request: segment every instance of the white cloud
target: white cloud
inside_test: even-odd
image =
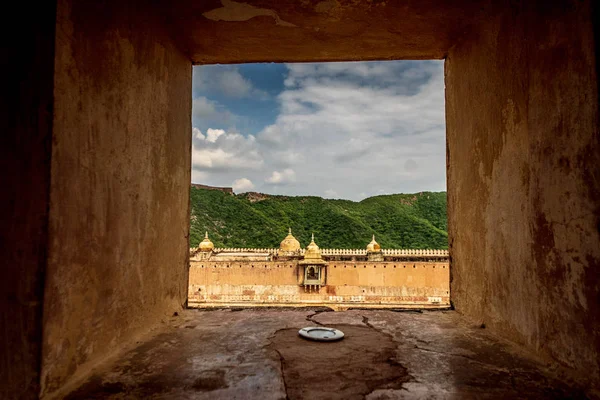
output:
[[[209,128],[204,136],[198,128],[193,128],[192,168],[199,170],[211,170],[219,172],[240,170],[241,169],[257,169],[263,166],[263,159],[257,147],[255,138],[251,135],[247,136],[232,132],[226,132],[223,130]]]
[[[330,189],[326,189],[328,190],[325,190],[324,194],[326,198],[336,198],[338,197],[338,193],[334,190]]]
[[[198,117],[203,118],[212,118],[219,113],[216,109],[217,106],[215,102],[212,101],[205,97],[201,96],[194,99],[192,104],[193,114]]]
[[[221,185],[238,179],[242,170],[246,178],[256,183],[255,190],[292,195],[312,195],[359,200],[367,196],[382,193],[415,192],[425,190],[445,190],[445,126],[443,61],[403,61],[398,62],[308,64],[291,64],[282,91],[277,98],[280,112],[274,123],[266,127],[254,137],[227,130],[205,128],[205,133],[194,131],[194,169],[208,173],[206,184]]]
[[[276,185],[283,185],[295,182],[296,178],[296,175],[293,169],[288,168],[280,172],[278,171],[273,171],[270,177],[264,180],[265,182]]]
[[[225,134],[225,131],[221,129],[215,129],[209,128],[207,131],[206,140],[211,143],[215,143],[218,138],[222,135]]]
[[[412,159],[408,159],[404,164],[404,167],[406,171],[411,172],[415,171],[418,169],[418,165],[417,162]]]
[[[249,179],[245,178],[241,178],[234,181],[233,180],[232,186],[233,190],[238,193],[242,192],[246,192],[253,189],[254,188],[254,184]]]
[[[227,125],[233,124],[237,118],[233,114],[223,107],[222,105],[203,96],[195,98],[192,102],[192,115],[194,123],[202,123],[210,125],[212,124]]]
[[[252,89],[252,84],[241,75],[237,69],[233,69],[224,71],[219,77],[218,82],[219,87],[224,94],[233,97],[243,97],[249,95]]]
[[[193,141],[201,141],[205,140],[205,137],[200,130],[199,128],[193,127],[192,130],[192,137]]]
[[[377,194],[383,186],[386,193],[432,190],[445,190],[445,132],[443,62],[427,61],[410,62],[303,64],[290,64],[285,90],[279,95],[281,112],[273,125],[267,127],[257,135],[257,141],[269,151],[267,165],[273,160],[289,160],[286,166],[296,171],[296,184],[288,186],[290,194],[311,194],[354,199],[360,199],[367,193]],[[301,155],[294,160],[287,156],[290,152]]]
[[[209,178],[209,174],[205,171],[203,171],[192,168],[191,175],[191,182],[194,183],[203,183],[207,182]]]
[[[229,65],[210,65],[194,69],[193,78],[193,88],[195,92],[208,93],[216,93],[233,98],[241,98],[246,97],[263,98],[266,93],[254,87],[251,81],[243,77],[237,66]]]

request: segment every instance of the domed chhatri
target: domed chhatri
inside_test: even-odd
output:
[[[377,243],[375,239],[375,235],[373,235],[372,240],[367,246],[367,252],[377,252],[381,250],[381,246]]]
[[[304,278],[302,284],[304,287],[305,291],[312,292],[319,292],[321,286],[326,285],[326,274],[325,270],[327,265],[326,261],[322,259],[322,254],[319,247],[314,240],[314,234],[313,232],[311,243],[306,247],[303,259],[299,261],[299,265],[303,268],[303,274]]]
[[[320,247],[315,243],[314,238],[314,234],[313,232],[311,242],[306,248],[305,254],[304,255],[304,259],[322,259]]]
[[[375,237],[375,235],[373,235],[372,240],[367,246],[366,251],[367,249],[367,259],[368,261],[372,261],[374,262],[379,261],[383,262],[384,260],[383,252],[380,245],[376,242]]]
[[[205,236],[205,237],[203,240],[199,245],[199,250],[203,252],[209,252],[213,250],[214,249],[214,245],[210,239],[208,238],[208,234],[206,231]]]
[[[299,251],[300,249],[300,245],[299,241],[292,235],[291,227],[289,230],[288,234],[280,244],[280,251],[288,253],[294,253]]]

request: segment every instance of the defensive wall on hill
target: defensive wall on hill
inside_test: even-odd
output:
[[[232,195],[234,194],[232,187],[218,187],[205,185],[192,183],[191,186],[192,187],[200,189],[214,190],[223,192]]]

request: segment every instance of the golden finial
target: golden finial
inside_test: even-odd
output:
[[[312,233],[312,240],[310,244],[306,247],[306,250],[304,255],[304,259],[321,259],[321,252],[317,244],[315,243],[314,238],[314,233]]]
[[[206,231],[205,233],[205,237],[203,241],[199,244],[199,247],[200,251],[212,251],[214,247],[214,245],[210,240],[208,237],[208,233]]]
[[[280,245],[280,250],[281,250],[285,252],[294,252],[300,250],[300,244],[297,239],[293,236],[291,231],[291,227],[289,227],[288,230],[288,236],[284,238]]]
[[[381,249],[380,245],[375,241],[375,236],[373,233],[372,240],[367,246],[367,252],[380,251]]]

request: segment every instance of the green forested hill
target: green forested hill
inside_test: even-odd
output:
[[[250,193],[233,195],[216,190],[202,189],[191,187],[191,223],[190,246],[196,247],[207,231],[216,247],[278,247],[280,242],[287,234],[288,227],[292,228],[294,235],[304,248],[310,241],[310,235],[314,231],[316,243],[323,248],[365,248],[374,233],[382,248],[447,249],[446,192],[429,192],[375,196],[359,202],[344,200],[332,200],[309,196],[281,196]]]

